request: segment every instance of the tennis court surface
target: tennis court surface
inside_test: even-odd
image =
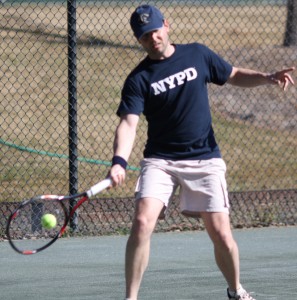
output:
[[[124,299],[124,253],[127,236],[106,236],[101,237],[61,239],[48,249],[35,255],[25,256],[16,253],[12,250],[7,242],[0,243],[0,299],[11,300],[46,300],[50,299],[85,300]],[[150,263],[142,284],[139,300],[151,299],[156,300],[160,299],[181,300],[192,299],[206,300],[210,299],[221,300],[227,299],[225,295],[226,285],[214,262],[212,246],[206,232],[175,232],[153,234]],[[269,227],[267,228],[234,230],[234,235],[239,245],[241,256],[241,280],[245,288],[258,300],[297,300],[297,227]]]

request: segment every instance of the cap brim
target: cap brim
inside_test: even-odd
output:
[[[148,33],[153,31],[162,29],[163,28],[163,24],[161,27],[156,27],[148,29],[141,34],[138,38],[139,40],[144,35]]]

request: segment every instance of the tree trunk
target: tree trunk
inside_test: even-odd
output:
[[[287,16],[286,29],[284,42],[284,46],[296,46],[297,44],[297,0],[288,0],[287,7]]]

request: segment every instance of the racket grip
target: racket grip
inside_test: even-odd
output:
[[[108,187],[112,184],[112,180],[109,178],[107,178],[98,183],[93,186],[86,192],[88,197],[89,197],[93,196],[97,194]]]

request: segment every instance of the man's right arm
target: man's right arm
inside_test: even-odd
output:
[[[137,124],[139,120],[139,116],[134,114],[129,114],[121,116],[120,121],[115,133],[114,146],[114,154],[112,162],[112,166],[110,170],[109,175],[111,177],[114,186],[120,185],[124,182],[126,173],[125,165],[127,162],[132,151],[133,146],[136,135]]]

